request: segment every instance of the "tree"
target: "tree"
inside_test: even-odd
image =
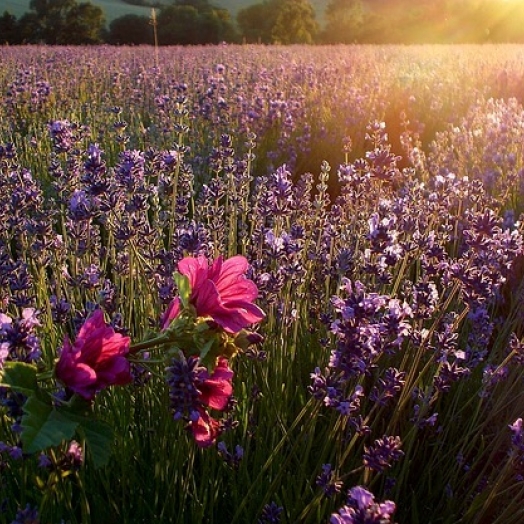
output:
[[[0,18],[0,45],[5,43],[12,44],[17,44],[21,43],[19,29],[17,20],[15,16],[6,11],[5,11]]]
[[[272,31],[272,39],[273,43],[289,44],[310,44],[314,43],[319,30],[315,12],[311,4],[308,0],[283,0],[280,5]]]
[[[234,42],[238,41],[238,35],[232,23],[229,11],[225,9],[213,8],[213,9],[202,12],[200,18],[201,31],[207,36],[207,43]]]
[[[178,45],[217,44],[223,41],[236,41],[236,34],[227,10],[216,8],[201,0],[185,0],[196,5],[183,4],[167,6],[161,9],[158,18],[158,36],[160,45]]]
[[[207,8],[212,8],[208,0],[175,0],[174,5],[185,6],[189,6],[193,7],[199,11],[205,10]]]
[[[240,10],[237,15],[237,23],[240,30],[241,36],[247,43],[261,43],[268,44],[272,42],[272,32],[277,18],[279,2],[274,0],[267,0],[263,2],[255,4]]]
[[[19,23],[21,36],[27,43],[37,43],[42,42],[53,45],[68,44],[83,44],[100,43],[105,22],[102,9],[89,3],[78,4],[75,0],[31,0],[29,12],[21,18]]]
[[[108,40],[110,44],[134,45],[147,44],[153,43],[153,32],[148,18],[144,16],[129,14],[113,20],[109,26],[109,31]]]
[[[105,18],[102,9],[90,3],[81,3],[74,6],[70,9],[66,16],[66,26],[69,33],[67,44],[79,45],[84,44],[97,44],[102,42],[102,30],[105,24]]]
[[[157,18],[158,28],[158,36],[159,44],[164,45],[182,45],[195,44],[199,43],[199,34],[198,21],[199,15],[197,9],[191,6],[168,6],[161,9]]]
[[[41,29],[40,22],[39,18],[37,14],[33,12],[26,12],[20,19],[18,23],[19,32],[19,36],[21,43],[39,43],[44,41],[41,35]]]
[[[331,0],[326,8],[325,14],[326,24],[322,36],[322,41],[328,43],[351,43],[359,40],[364,26],[364,8],[362,0]]]

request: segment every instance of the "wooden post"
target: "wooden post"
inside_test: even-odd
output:
[[[158,65],[158,48],[157,27],[157,20],[156,15],[155,8],[152,8],[151,13],[150,23],[153,27],[154,36],[155,58],[155,65],[158,70],[159,63]]]

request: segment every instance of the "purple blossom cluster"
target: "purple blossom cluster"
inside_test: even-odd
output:
[[[511,441],[512,445],[511,454],[511,459],[515,474],[516,481],[524,481],[524,431],[522,418],[518,418],[509,428],[511,432]]]
[[[399,460],[405,453],[400,448],[402,443],[399,437],[384,436],[383,438],[375,440],[373,445],[365,448],[365,451],[363,455],[363,462],[366,467],[378,472],[382,472],[391,467],[392,463]]]
[[[349,490],[347,496],[346,505],[339,509],[337,513],[332,514],[330,521],[331,524],[356,524],[365,522],[371,524],[393,524],[393,515],[396,508],[395,503],[389,500],[381,503],[377,503],[373,494],[365,488],[361,486],[356,486]]]
[[[321,487],[326,497],[330,498],[337,494],[342,490],[343,484],[341,480],[337,478],[336,473],[332,468],[331,464],[322,464],[322,473],[318,476],[316,480],[316,484]]]

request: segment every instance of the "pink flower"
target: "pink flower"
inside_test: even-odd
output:
[[[236,333],[249,325],[260,322],[265,316],[264,312],[252,302],[258,297],[258,290],[255,283],[245,277],[248,267],[248,262],[245,257],[238,255],[223,262],[222,256],[215,259],[210,266],[207,259],[204,255],[197,258],[187,257],[180,261],[178,265],[178,272],[188,277],[191,287],[190,304],[194,306],[198,316],[203,317],[209,316],[228,333]],[[162,329],[166,329],[172,321],[179,315],[181,308],[181,301],[179,297],[175,297],[164,314],[162,320]]]
[[[198,399],[201,404],[220,411],[225,410],[233,391],[231,382],[234,372],[229,368],[227,359],[221,357],[211,376],[203,380],[198,387],[199,391]],[[198,419],[190,423],[190,428],[197,445],[202,448],[212,446],[222,431],[222,427],[221,423],[209,415],[205,409],[199,407],[197,410],[199,415]]]
[[[233,390],[231,383],[234,373],[229,367],[227,359],[222,357],[218,359],[218,363],[213,371],[212,375],[202,381],[198,387],[199,391],[198,400],[203,404],[213,409],[221,411],[225,409],[232,394]]]
[[[88,400],[92,400],[97,392],[111,385],[123,385],[128,383],[132,380],[129,362],[126,357],[129,350],[130,338],[115,332],[113,328],[106,325],[102,310],[96,310],[81,327],[73,345],[66,336],[60,357],[55,369],[56,377],[69,389]]]
[[[208,447],[214,444],[221,432],[221,423],[212,417],[204,410],[199,410],[199,415],[200,415],[196,421],[191,422],[190,427],[197,445],[202,448]]]
[[[203,408],[206,406],[221,411],[226,408],[233,391],[231,382],[234,372],[229,368],[227,359],[221,357],[210,378],[205,378],[198,386],[199,393],[198,400],[203,406],[196,408],[199,414],[198,418],[190,423],[190,427],[196,442],[199,447],[207,447],[212,445],[221,433],[221,423],[209,415],[209,413]],[[203,373],[207,374],[207,370]]]
[[[211,375],[205,367],[198,365],[199,361],[198,357],[190,357],[186,360],[183,356],[180,360],[173,360],[173,366],[168,369],[168,382],[171,405],[175,418],[183,418],[189,422],[189,427],[198,446],[204,448],[212,445],[220,434],[222,430],[222,424],[208,413],[208,408],[221,411],[225,410],[233,392],[232,381],[234,373],[229,367],[227,359],[221,357]]]

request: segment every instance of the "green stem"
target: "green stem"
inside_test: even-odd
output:
[[[131,345],[129,352],[131,354],[135,354],[146,349],[150,349],[157,346],[167,343],[170,339],[170,335],[168,333],[164,333],[160,335],[151,339],[136,343]]]

